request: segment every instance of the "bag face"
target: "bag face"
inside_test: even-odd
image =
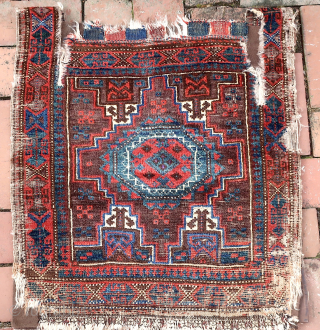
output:
[[[85,39],[68,38],[66,54],[58,60],[60,14],[56,8],[32,8],[21,11],[19,15],[21,50],[27,54],[27,59],[18,58],[16,65],[21,84],[15,88],[14,110],[13,196],[15,205],[16,277],[23,275],[26,281],[19,303],[40,305],[43,326],[61,322],[63,312],[71,323],[70,314],[97,324],[138,324],[147,320],[153,324],[177,320],[181,326],[193,327],[202,322],[213,328],[220,322],[223,328],[250,320],[252,326],[282,324],[298,291],[293,292],[292,281],[300,281],[292,272],[292,265],[299,267],[300,230],[298,178],[299,164],[296,152],[290,149],[293,137],[289,134],[295,112],[294,106],[293,69],[289,64],[293,53],[293,36],[288,29],[290,11],[272,10],[255,11],[255,20],[248,14],[247,22],[188,22],[189,38],[136,40],[152,35],[154,29],[121,30],[114,32],[127,40],[113,41],[112,33],[97,26],[88,26],[84,33]],[[261,33],[257,37],[265,66],[251,67],[246,51],[247,35],[254,30]],[[119,313],[124,317],[120,321],[113,317]],[[187,319],[184,314],[193,315],[193,320]],[[210,320],[202,317],[216,316]]]

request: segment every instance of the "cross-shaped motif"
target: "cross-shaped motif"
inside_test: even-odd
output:
[[[41,65],[48,61],[49,57],[44,53],[47,52],[51,52],[52,44],[52,39],[51,41],[52,34],[42,27],[32,34],[33,38],[34,37],[31,41],[30,49],[30,53],[36,53],[31,59],[32,62],[36,64]]]
[[[88,212],[93,210],[93,206],[91,205],[87,205],[86,209],[84,209],[82,205],[77,205],[77,211],[81,211],[78,213],[77,214],[77,218],[81,219],[85,216],[89,219],[93,219],[93,214],[92,214]]]
[[[45,158],[42,156],[48,155],[48,145],[47,134],[42,130],[38,127],[36,125],[34,128],[27,133],[27,135],[29,138],[27,141],[26,153],[25,151],[26,156],[32,156],[26,161],[31,165],[37,167],[38,167],[45,162]]]
[[[89,126],[85,126],[81,127],[79,126],[75,126],[74,125],[73,130],[77,132],[73,135],[73,137],[75,140],[79,140],[81,136],[83,139],[88,140],[90,138],[90,134],[86,133],[90,130],[90,128]]]
[[[237,188],[232,192],[228,192],[228,196],[224,198],[224,200],[229,202],[230,201],[233,199],[237,201],[240,199],[239,193],[240,195],[240,190],[241,189]]]
[[[240,134],[244,131],[242,129],[237,126],[240,126],[242,124],[240,120],[238,120],[234,122],[230,121],[228,121],[227,120],[226,125],[230,127],[231,128],[227,129],[227,135],[232,135],[234,132],[238,134]]]
[[[243,215],[239,213],[242,212],[242,206],[238,206],[236,209],[236,211],[234,211],[234,209],[230,207],[228,209],[228,221],[232,221],[235,220],[242,221],[243,219]]]
[[[164,210],[162,213],[159,209],[155,209],[153,212],[153,214],[155,217],[153,220],[153,224],[157,224],[156,225],[160,224],[160,222],[163,222],[163,224],[169,224],[169,214],[170,214],[169,210]]]

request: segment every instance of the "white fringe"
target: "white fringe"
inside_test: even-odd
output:
[[[82,40],[82,36],[80,32],[80,24],[78,22],[74,22],[75,25],[72,27],[73,31],[73,34],[77,40]]]
[[[57,86],[63,86],[63,82],[62,81],[65,74],[67,70],[67,66],[70,61],[71,57],[69,46],[65,43],[64,45],[65,46],[60,48],[60,53],[58,57],[58,67],[59,69]]]
[[[255,317],[248,319],[236,319],[208,317],[203,318],[195,316],[173,317],[164,319],[160,317],[136,316],[118,317],[111,320],[106,317],[89,317],[87,318],[75,316],[71,317],[62,317],[58,320],[49,318],[40,320],[38,328],[40,330],[117,330],[194,330],[224,330],[228,329],[247,330],[288,330],[292,328],[291,326],[296,324],[297,320],[295,317],[286,317],[273,314],[274,315]]]
[[[12,276],[15,281],[16,290],[15,291],[15,308],[20,308],[24,307],[25,302],[24,297],[25,299],[25,294],[26,280],[24,275],[20,273],[17,272],[12,275]]]
[[[295,71],[295,67],[294,63],[295,59],[294,54],[295,41],[295,37],[297,30],[296,24],[294,22],[295,18],[298,13],[298,10],[293,16],[292,10],[288,9],[283,9],[284,19],[285,42],[287,49],[287,58],[286,56],[289,79],[288,78],[288,84],[289,96],[291,101],[290,105],[294,114],[292,116],[291,121],[288,125],[287,129],[284,135],[282,136],[281,141],[286,147],[288,151],[295,152],[300,152],[299,142],[299,138],[301,129],[300,120],[301,116],[299,113],[297,106],[297,95],[296,90]]]
[[[167,38],[166,28],[164,27],[168,26],[167,14],[165,16],[159,19],[152,23],[146,23],[146,29],[149,30],[157,29],[162,28],[165,30],[164,38]]]
[[[131,29],[139,29],[143,28],[143,26],[141,22],[137,20],[133,20],[131,19],[128,25],[128,28]]]
[[[300,116],[297,104],[297,95],[295,77],[294,53],[297,28],[294,21],[298,11],[294,15],[292,8],[282,8],[284,19],[285,42],[286,52],[285,51],[288,74],[288,89],[289,91],[287,108],[291,113],[291,121],[288,125],[287,130],[283,137],[282,141],[285,145],[288,151],[295,154],[299,153],[299,143],[300,125],[299,120]],[[296,181],[295,184],[295,196],[293,196],[294,204],[293,211],[290,215],[290,218],[292,229],[291,233],[297,237],[292,237],[293,242],[293,246],[290,251],[290,270],[291,276],[289,281],[290,287],[290,300],[291,308],[297,309],[299,299],[302,295],[301,278],[302,254],[302,237],[301,239],[302,222],[301,173],[300,157],[297,157],[297,161],[299,162],[297,171],[293,174]]]
[[[99,27],[104,29],[108,33],[114,33],[125,30],[126,28],[135,29],[145,28],[148,30],[149,27],[156,28],[162,27],[166,30],[166,34],[163,36],[163,40],[171,39],[175,39],[184,37],[188,37],[188,22],[190,21],[187,17],[177,16],[175,23],[168,23],[167,16],[163,16],[152,23],[142,23],[136,20],[131,20],[123,24],[111,26],[112,25],[103,25],[99,20],[91,21],[84,21],[84,29],[89,29],[92,27]],[[82,40],[82,36],[77,33],[73,33],[68,36],[77,40]],[[237,37],[229,35],[228,38],[235,39],[244,39],[241,37]],[[221,19],[217,20],[213,19],[214,20],[206,20],[206,22],[212,22],[217,21],[220,23]],[[144,41],[151,41],[152,37],[148,35]],[[208,37],[209,36],[216,36],[213,34],[209,33]],[[217,35],[217,37],[221,38],[221,35]],[[203,22],[198,20],[197,20],[199,22]],[[238,20],[231,20],[234,21]]]
[[[301,126],[300,122],[301,114],[297,114],[292,117],[292,121],[286,129],[286,131],[283,135],[280,140],[284,145],[288,151],[293,152],[299,152],[300,154],[301,150],[299,144],[299,138],[301,130]]]
[[[113,25],[115,26],[108,25],[103,27],[105,32],[109,34],[116,33],[120,31],[124,31],[124,26],[122,25]]]
[[[57,84],[58,86],[62,86],[63,85],[62,81],[67,69],[67,65],[69,62],[71,58],[71,56],[69,48],[66,42],[65,42],[63,48],[61,45],[61,36],[62,16],[61,11],[60,9],[59,21],[57,24],[57,35],[59,36],[60,40],[59,45],[56,51],[55,55],[57,59],[58,73],[58,80]],[[79,25],[80,24],[76,23],[74,29],[75,36],[80,36]]]
[[[254,9],[248,10],[252,12],[261,20],[261,25],[259,31],[259,41],[258,54],[260,58],[259,65],[256,67],[251,66],[246,70],[256,77],[254,89],[255,97],[257,105],[261,106],[265,104],[265,79],[264,81],[265,68],[264,61],[262,56],[264,53],[264,37],[263,32],[265,23],[264,20],[264,16],[262,12]],[[245,43],[242,44],[245,50],[247,54],[247,48]]]
[[[181,26],[181,35],[184,36],[188,36],[188,24],[186,24],[190,21],[185,17],[183,18],[179,16],[178,16],[175,24]]]

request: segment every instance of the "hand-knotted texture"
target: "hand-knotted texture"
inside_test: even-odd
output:
[[[55,8],[30,8],[18,12],[19,40],[13,108],[13,179],[12,183],[15,245],[14,275],[17,288],[17,306],[39,307],[41,329],[99,329],[122,326],[127,329],[289,329],[291,309],[300,293],[300,230],[299,163],[297,153],[297,123],[293,61],[295,31],[293,10],[269,9],[248,11],[247,20],[196,22],[181,19],[174,27],[157,25],[111,28],[95,24],[87,25],[82,38],[78,32],[68,37],[64,48],[60,47],[60,11]],[[260,64],[254,67],[248,59],[248,35],[257,30],[256,41]]]

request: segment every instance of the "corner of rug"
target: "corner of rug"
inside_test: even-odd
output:
[[[35,308],[35,309],[40,307],[40,300],[34,299],[28,299],[26,290],[27,282],[26,278],[25,277],[21,272],[17,271],[14,270],[13,274],[12,276],[15,282],[15,303],[14,308],[23,308],[27,314],[30,309]]]

